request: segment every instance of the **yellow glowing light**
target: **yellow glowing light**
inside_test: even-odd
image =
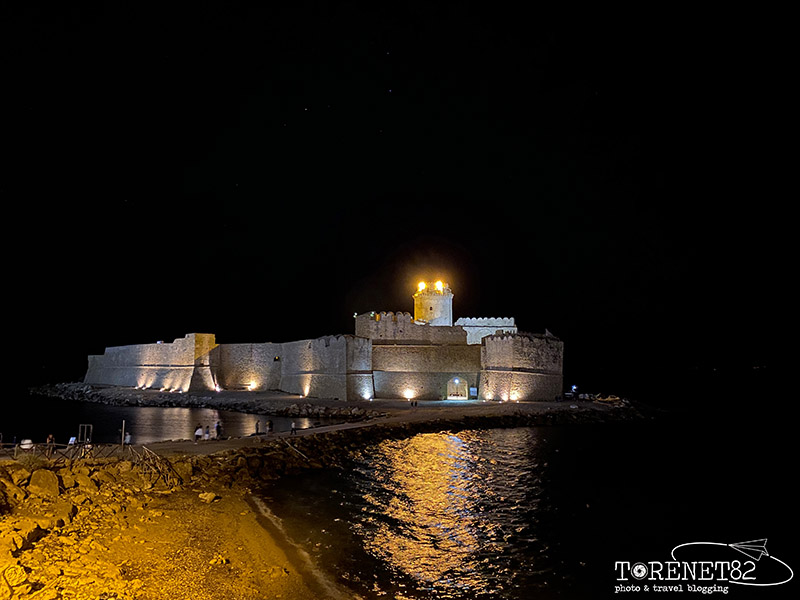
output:
[[[410,389],[406,389],[403,394],[406,399],[412,399],[415,395],[414,391]]]
[[[255,381],[250,381],[248,385],[248,389],[252,391],[253,390],[255,389],[257,384],[256,383]]]
[[[482,521],[483,514],[471,503],[469,490],[477,477],[483,476],[483,472],[459,459],[462,440],[451,435],[422,434],[398,443],[399,452],[388,443],[379,444],[374,451],[386,467],[394,489],[402,498],[403,502],[387,502],[385,506],[386,521],[408,523],[408,528],[402,531],[388,523],[381,525],[377,523],[365,540],[365,548],[370,554],[379,556],[396,572],[412,572],[423,581],[439,581],[451,576],[463,563],[464,550],[479,547],[481,543],[476,534],[486,525]],[[365,500],[372,509],[379,501],[365,496]]]
[[[421,292],[426,288],[426,286],[425,282],[420,281],[418,285],[418,291]]]
[[[444,286],[442,281],[436,281],[435,284],[435,289],[440,292],[443,291]]]

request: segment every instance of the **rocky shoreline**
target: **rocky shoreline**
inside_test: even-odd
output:
[[[0,599],[57,600],[71,598],[134,600],[221,598],[244,599],[259,597],[265,589],[273,590],[275,597],[306,599],[318,597],[302,572],[296,567],[278,541],[262,530],[258,515],[248,501],[248,489],[237,475],[238,457],[217,458],[193,457],[198,460],[175,459],[166,463],[177,477],[168,481],[127,458],[69,461],[56,465],[7,461],[0,464],[0,565]]]
[[[330,582],[322,582],[301,554],[271,526],[250,499],[261,484],[301,470],[341,465],[351,454],[386,439],[398,439],[421,433],[485,428],[582,424],[646,419],[651,417],[628,402],[616,405],[552,403],[492,404],[411,410],[405,405],[372,410],[358,406],[302,405],[289,398],[280,402],[236,395],[212,399],[236,411],[349,409],[348,424],[304,431],[301,435],[241,438],[214,448],[191,442],[155,443],[146,461],[141,450],[106,459],[65,460],[55,463],[38,456],[0,463],[0,599],[47,600],[91,598],[126,600],[226,598],[232,600],[270,596],[300,600],[343,597]],[[112,403],[145,402],[151,406],[159,402],[179,402],[182,407],[205,399],[154,393],[140,398],[129,390],[94,390],[78,384],[62,384],[49,391],[65,399]]]
[[[81,383],[59,383],[35,387],[28,390],[32,394],[72,401],[91,402],[119,406],[144,406],[169,407],[204,408],[289,417],[333,418],[347,420],[357,420],[385,415],[387,413],[357,404],[345,403],[335,399],[315,399],[313,404],[299,397],[278,393],[226,392],[200,394],[163,392],[155,390],[139,390],[131,388],[104,387]]]

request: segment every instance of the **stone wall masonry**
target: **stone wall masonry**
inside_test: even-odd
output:
[[[487,336],[504,333],[516,333],[517,329],[514,318],[476,318],[464,317],[457,320],[455,325],[461,327],[467,332],[467,344],[480,344],[482,339]]]
[[[481,347],[482,370],[478,396],[487,400],[527,400],[531,401],[544,400],[553,400],[563,392],[563,342],[551,335],[520,333],[489,336],[483,339]]]
[[[485,337],[482,343],[481,358],[484,368],[497,367],[509,369],[524,369],[557,374],[563,373],[563,342],[554,336],[528,333],[518,333],[516,334],[501,334]]]
[[[447,381],[457,376],[479,387],[479,395],[486,399],[552,400],[562,392],[563,343],[552,335],[521,333],[501,333],[484,337],[480,345],[467,344],[467,334],[461,326],[437,327],[415,324],[408,313],[368,313],[357,318],[356,330],[363,335],[331,336],[285,343],[241,344],[217,345],[212,334],[191,334],[170,344],[151,344],[109,348],[100,356],[90,356],[85,382],[91,384],[187,391],[212,390],[218,385],[224,389],[276,390],[308,397],[354,399],[408,397],[409,392],[418,398],[440,398],[447,394]],[[486,319],[465,319],[469,323],[487,323]],[[507,325],[513,319],[502,319]]]
[[[346,340],[344,336],[332,336],[322,338],[303,340],[283,344],[283,353],[281,357],[282,369],[282,377],[295,373],[301,374],[310,373],[337,373],[342,374],[346,373],[347,365]]]
[[[282,376],[280,390],[287,393],[300,395],[304,397],[347,399],[347,376],[343,374],[317,373],[293,373]]]
[[[409,313],[405,312],[394,313],[390,312],[373,312],[358,315],[356,319],[356,336],[372,339],[373,345],[387,343],[391,344],[396,343],[459,344],[466,344],[466,332],[460,327],[434,326],[423,324],[417,324]]]
[[[460,346],[402,345],[393,346],[385,345],[375,345],[372,350],[372,370],[377,371],[432,372],[455,372],[459,371],[478,372],[481,368],[481,346],[464,345]]]
[[[493,326],[500,327],[516,327],[515,320],[513,317],[460,317],[454,324],[459,326],[478,327]]]
[[[353,336],[343,336],[347,338],[346,351],[346,368],[348,373],[358,373],[371,372],[372,368],[372,344],[370,340],[365,338]]]
[[[468,387],[477,387],[479,373],[475,371],[426,372],[406,371],[375,371],[373,375],[375,390],[375,397],[383,399],[396,399],[401,398],[423,400],[439,400],[445,398],[447,394],[448,382],[457,377],[467,382]]]
[[[330,336],[321,338],[287,343],[282,345],[280,391],[314,397],[338,398],[344,400],[351,398],[362,399],[372,397],[373,393],[370,368],[371,362],[371,345],[368,340],[352,336]]]
[[[83,382],[88,384],[107,385],[127,387],[146,387],[155,389],[174,390],[188,390],[191,383],[194,365],[161,367],[135,366],[119,367],[113,365],[109,366],[104,363],[103,356],[90,356],[88,370]]]
[[[90,356],[85,383],[91,384],[187,391],[212,390],[218,385],[224,389],[280,390],[298,395],[346,399],[350,397],[368,398],[374,395],[371,374],[371,344],[369,340],[352,336],[334,336],[284,343],[226,344],[216,345],[212,336],[205,334],[190,334],[170,344],[149,344],[108,348],[103,356]]]
[[[254,344],[224,344],[219,347],[219,355],[218,384],[225,389],[237,389],[270,390],[279,389],[281,377],[281,363],[280,356],[283,352],[281,343],[256,343]]]
[[[196,353],[197,337],[201,336],[204,347],[209,347],[207,336],[203,334],[189,334],[183,338],[179,338],[170,343],[143,344],[106,348],[104,355],[90,356],[87,372],[84,381],[88,383],[135,387],[143,387],[188,390],[190,385],[196,361],[199,358]]]
[[[478,392],[481,399],[493,401],[552,401],[561,395],[563,390],[563,376],[555,374],[536,373],[508,370],[485,370],[481,372]]]
[[[409,345],[377,345],[373,347],[373,375],[376,398],[388,398],[440,399],[447,396],[447,384],[453,377],[458,377],[468,382],[469,387],[476,387],[480,370],[480,346],[460,345],[461,346],[447,345],[436,346],[428,345],[415,346]]]

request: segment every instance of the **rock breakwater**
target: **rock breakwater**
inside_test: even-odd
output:
[[[289,551],[260,525],[265,525],[248,498],[259,485],[297,471],[343,465],[350,456],[386,439],[399,439],[422,433],[505,427],[568,425],[639,419],[646,417],[633,406],[598,406],[592,403],[564,404],[550,407],[534,403],[523,406],[491,405],[453,410],[406,410],[386,418],[348,424],[295,436],[281,435],[243,439],[240,445],[212,453],[202,452],[203,444],[179,443],[159,448],[160,469],[154,469],[135,452],[104,459],[65,460],[56,464],[39,457],[0,463],[0,599],[47,600],[94,598],[126,600],[223,598],[233,600],[281,595],[285,599],[322,598]]]
[[[268,393],[227,391],[205,394],[165,392],[154,390],[140,390],[128,388],[94,386],[82,383],[58,383],[31,388],[30,393],[42,396],[74,401],[89,402],[119,406],[143,406],[166,407],[207,408],[276,416],[296,417],[328,418],[355,421],[384,415],[384,412],[361,406],[356,406],[334,399],[315,399],[313,404],[297,397],[277,392]]]

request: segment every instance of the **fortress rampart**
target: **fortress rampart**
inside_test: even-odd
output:
[[[350,336],[335,336],[287,343],[209,344],[210,334],[190,334],[171,343],[145,344],[107,348],[103,355],[89,357],[89,364],[84,383],[130,387],[141,387],[183,392],[222,389],[277,390],[307,396],[342,398],[371,398],[373,394],[371,371],[371,346],[367,340]]]
[[[523,333],[503,334],[485,337],[482,342],[481,351],[482,368],[480,390],[482,397],[489,400],[551,400],[561,394],[563,383],[563,342],[550,335]]]
[[[460,345],[445,345],[441,346],[423,345],[389,345],[381,344],[373,347],[373,374],[376,397],[388,398],[441,399],[448,396],[448,383],[455,379],[463,380],[466,384],[465,394],[468,394],[469,387],[477,388],[478,374],[481,370],[480,359],[480,346]]]
[[[487,336],[499,333],[516,333],[517,329],[514,318],[483,318],[461,317],[454,324],[460,327],[467,333],[467,344],[480,344],[482,339]]]
[[[127,346],[106,348],[104,355],[90,356],[85,382],[103,384],[132,387],[147,387],[170,390],[183,391],[202,389],[206,377],[216,366],[215,340],[213,334],[190,334],[171,343],[143,344]]]
[[[347,400],[379,398],[433,399],[552,400],[562,393],[563,343],[550,334],[518,333],[514,318],[462,318],[451,324],[452,293],[446,283],[440,282],[427,286],[423,283],[415,297],[415,310],[426,318],[404,312],[371,312],[355,316],[355,335],[339,335],[281,343],[217,344],[213,334],[189,334],[172,342],[106,348],[104,355],[90,356],[84,383],[118,386],[143,387],[183,392],[223,389],[277,390],[304,396]]]
[[[467,338],[466,333],[462,328],[437,326],[416,323],[410,313],[404,312],[395,313],[389,312],[372,312],[356,316],[356,336],[370,339],[374,345],[383,344],[401,344],[405,343],[418,344],[465,344]]]

